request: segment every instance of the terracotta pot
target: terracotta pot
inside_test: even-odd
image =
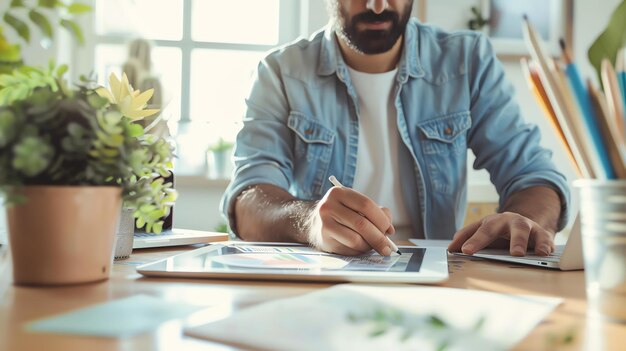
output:
[[[8,208],[7,212],[10,246],[13,262],[13,275],[15,284],[24,285],[58,285],[83,283],[104,280],[109,277],[113,256],[114,240],[121,209],[121,191],[120,187],[88,186],[30,186],[23,189],[23,194],[26,198],[26,203]]]

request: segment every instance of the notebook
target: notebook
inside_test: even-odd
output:
[[[228,240],[228,234],[226,233],[203,231],[174,228],[163,230],[163,232],[158,234],[141,232],[137,232],[134,234],[133,249],[137,249],[163,247],[188,245],[199,244],[204,244],[212,242],[223,241]]]

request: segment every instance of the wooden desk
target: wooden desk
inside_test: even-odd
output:
[[[134,264],[161,258],[190,248],[163,250],[156,249],[136,251],[130,259],[115,264],[111,279],[106,282],[76,286],[49,288],[15,287],[12,283],[10,261],[6,245],[0,248],[0,350],[64,350],[234,350],[234,348],[183,336],[180,322],[167,323],[154,332],[127,339],[114,339],[68,336],[31,333],[24,330],[24,324],[30,321],[99,303],[136,294],[146,294],[172,301],[178,301],[210,307],[206,315],[219,317],[264,301],[299,295],[329,286],[328,284],[294,283],[145,278],[136,272]],[[451,275],[449,281],[440,286],[506,293],[514,293],[562,297],[565,302],[519,344],[514,350],[555,350],[548,342],[551,337],[565,335],[571,330],[575,331],[573,343],[561,346],[559,350],[623,350],[626,339],[626,324],[622,324],[599,321],[587,317],[584,287],[584,276],[582,271],[560,272],[534,268],[522,268],[508,264],[489,262],[450,256],[449,260]]]

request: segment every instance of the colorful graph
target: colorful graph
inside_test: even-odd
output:
[[[229,266],[265,269],[342,269],[349,263],[339,258],[323,255],[312,255],[288,253],[253,253],[251,254],[243,253],[241,254],[233,254],[214,257],[212,261]]]

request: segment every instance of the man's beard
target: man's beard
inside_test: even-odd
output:
[[[340,37],[353,49],[364,54],[378,54],[386,52],[390,50],[404,32],[411,13],[412,2],[410,1],[404,9],[401,19],[398,12],[385,10],[379,14],[369,11],[357,14],[350,18],[343,8],[337,6],[335,23],[339,30],[337,32]],[[363,30],[358,29],[359,24],[364,23],[385,22],[391,20],[391,25],[388,29],[374,30],[369,29]]]

